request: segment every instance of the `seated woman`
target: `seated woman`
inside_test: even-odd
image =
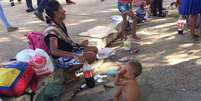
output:
[[[48,26],[45,31],[45,41],[47,45],[50,50],[50,54],[53,58],[58,66],[61,68],[63,68],[69,72],[67,74],[72,78],[70,79],[75,79],[75,73],[74,75],[75,70],[81,67],[84,62],[88,62],[89,64],[96,60],[96,56],[98,49],[95,47],[91,47],[87,46],[88,44],[88,40],[84,41],[80,44],[75,43],[70,37],[68,33],[67,29],[64,23],[63,22],[65,18],[65,11],[58,1],[50,1],[47,5],[45,10],[46,12],[46,21],[48,25]],[[78,67],[78,68],[75,67],[79,66]]]

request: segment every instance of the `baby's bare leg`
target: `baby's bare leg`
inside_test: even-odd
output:
[[[127,14],[121,14],[123,19],[122,25],[121,28],[122,32],[121,35],[121,39],[125,39],[126,37],[126,30],[128,21],[127,20]]]
[[[118,89],[112,97],[107,98],[107,100],[105,101],[119,101],[122,94],[122,90],[123,89],[119,88]]]

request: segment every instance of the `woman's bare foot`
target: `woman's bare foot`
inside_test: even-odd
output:
[[[14,27],[10,26],[12,27],[7,28],[7,32],[12,32],[19,29],[17,28],[19,27]]]
[[[66,79],[73,80],[74,81],[75,80],[79,80],[80,78],[76,76],[74,72],[66,72],[66,74],[64,75]]]
[[[192,39],[195,40],[199,39],[199,35],[194,34],[190,34],[192,35]]]

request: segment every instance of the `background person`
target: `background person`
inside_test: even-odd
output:
[[[163,0],[152,0],[151,7],[151,11],[153,14],[153,16],[164,17],[163,10]]]
[[[17,30],[18,28],[19,27],[15,27],[11,26],[7,19],[5,15],[1,4],[0,5],[0,20],[2,21],[4,26],[6,27],[7,31],[7,32],[11,32]]]
[[[27,9],[26,12],[33,12],[35,10],[32,4],[32,0],[26,0]],[[41,0],[37,0],[37,5],[38,7]]]

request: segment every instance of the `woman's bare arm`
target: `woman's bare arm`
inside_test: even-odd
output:
[[[69,52],[58,49],[58,39],[54,37],[51,37],[50,40],[50,53],[55,56],[60,57],[71,57],[75,59],[80,61],[84,61],[84,59],[80,56],[78,56],[74,54],[71,52]]]

